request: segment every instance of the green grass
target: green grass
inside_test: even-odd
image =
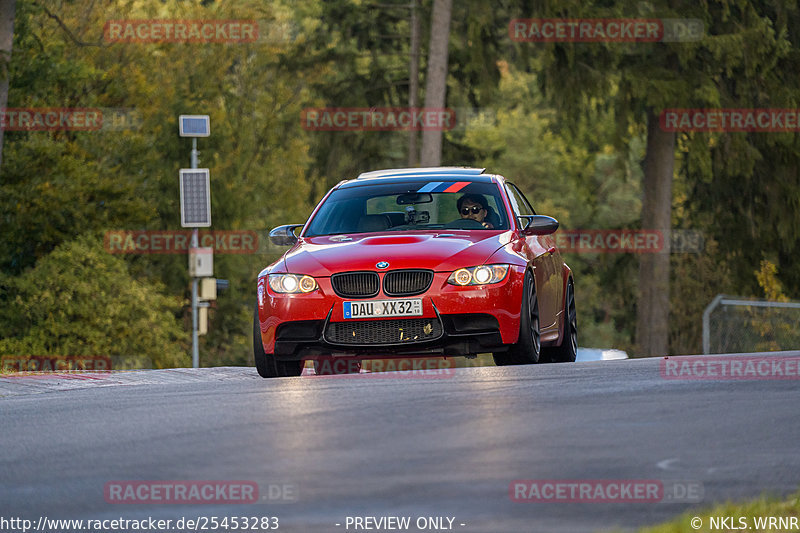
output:
[[[768,523],[765,528],[757,528],[754,518],[782,517],[800,517],[800,490],[785,499],[781,499],[765,496],[752,501],[740,503],[727,502],[710,508],[697,509],[684,513],[672,521],[655,526],[640,529],[638,533],[711,533],[745,531],[749,533],[757,533],[761,532],[780,533],[795,531],[800,531],[797,526],[781,528],[779,522],[777,527],[770,528]],[[719,523],[713,528],[710,523],[710,517],[720,518],[725,517],[730,517],[723,527],[719,527]],[[691,522],[696,516],[702,520],[702,525],[696,529],[692,527]],[[739,523],[740,516],[745,523]],[[800,518],[796,521],[800,524]]]

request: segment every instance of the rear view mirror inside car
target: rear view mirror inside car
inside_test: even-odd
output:
[[[433,198],[431,193],[420,193],[414,192],[412,193],[402,194],[398,196],[396,201],[398,205],[420,204],[425,203],[429,203],[433,202]]]

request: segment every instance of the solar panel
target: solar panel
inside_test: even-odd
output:
[[[206,137],[210,135],[210,120],[208,115],[179,115],[179,121],[180,137]]]
[[[208,169],[180,169],[180,176],[181,227],[207,227],[211,226],[210,209],[210,175]]]

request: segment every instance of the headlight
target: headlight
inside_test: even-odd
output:
[[[269,274],[269,282],[270,288],[277,293],[308,293],[316,290],[318,286],[314,278],[307,275],[285,274]]]
[[[503,280],[508,273],[509,265],[504,264],[498,265],[483,265],[475,267],[459,269],[451,274],[448,279],[448,283],[459,286],[474,285],[484,285],[497,283]]]

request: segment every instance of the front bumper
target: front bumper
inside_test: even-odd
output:
[[[524,268],[512,266],[505,280],[493,285],[460,287],[447,284],[448,272],[435,273],[430,289],[417,297],[423,300],[422,316],[410,318],[374,318],[358,320],[344,318],[342,304],[345,300],[334,293],[329,278],[316,278],[320,289],[308,294],[285,295],[273,293],[265,283],[265,278],[259,278],[259,316],[264,350],[282,360],[294,360],[335,355],[378,356],[407,355],[463,355],[501,351],[518,340]],[[381,291],[375,297],[359,301],[391,299]]]

